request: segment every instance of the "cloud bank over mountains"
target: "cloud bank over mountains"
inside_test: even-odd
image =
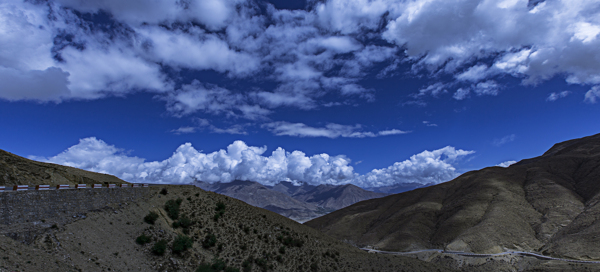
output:
[[[381,77],[408,72],[400,69],[402,63],[410,65],[412,74],[425,73],[432,79],[431,87],[424,86],[422,94],[440,95],[440,89],[452,95],[446,97],[460,100],[483,95],[497,96],[502,89],[497,79],[506,76],[520,78],[524,84],[534,84],[560,75],[569,83],[591,86],[584,101],[595,104],[600,80],[600,2],[592,0],[557,0],[553,1],[511,0],[344,0],[310,1],[306,10],[280,10],[264,2],[236,0],[153,1],[151,5],[143,1],[76,1],[72,0],[34,1],[5,0],[0,5],[0,70],[0,98],[12,101],[28,100],[57,102],[76,99],[97,99],[108,96],[121,96],[140,91],[156,93],[166,101],[168,111],[176,115],[186,115],[197,111],[258,120],[280,107],[291,107],[309,110],[340,100],[352,99],[367,102],[377,98],[376,90],[363,87],[359,81],[373,72]],[[197,81],[182,82],[170,72],[181,69],[218,72],[231,80],[259,79],[274,83],[271,89],[230,89]],[[377,65],[387,66],[377,71],[372,70]],[[451,80],[441,80],[443,75],[451,75]]]
[[[77,144],[51,158],[31,157],[31,159],[74,167],[97,172],[111,174],[130,182],[169,183],[187,183],[197,180],[208,182],[230,182],[237,179],[255,181],[268,185],[274,185],[281,181],[290,181],[296,183],[304,182],[312,185],[327,184],[337,185],[350,183],[363,187],[374,187],[387,186],[404,183],[420,184],[439,183],[450,180],[459,175],[452,164],[475,151],[467,151],[448,146],[437,150],[421,152],[404,161],[395,163],[387,168],[375,169],[364,175],[355,174],[350,159],[343,155],[332,156],[327,154],[317,154],[309,156],[300,151],[289,152],[279,147],[270,154],[265,154],[267,146],[259,147],[248,146],[242,141],[235,141],[224,149],[210,153],[204,153],[196,149],[189,143],[180,145],[170,158],[160,161],[147,162],[142,158],[129,156],[122,150],[101,140],[92,137],[83,139]]]

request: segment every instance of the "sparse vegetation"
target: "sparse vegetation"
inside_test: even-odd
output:
[[[226,207],[225,204],[222,202],[218,202],[216,205],[216,209],[215,207],[216,212],[213,218],[215,220],[213,221],[218,221],[219,218],[223,216]]]
[[[175,238],[175,239],[172,246],[172,251],[177,254],[178,254],[192,247],[193,243],[193,240],[189,237],[185,235],[180,235]]]
[[[179,225],[183,228],[187,228],[191,226],[193,222],[186,216],[182,216],[179,220]]]
[[[294,238],[290,236],[282,237],[284,236],[278,236],[277,239],[279,241],[284,245],[286,246],[293,247],[301,247],[304,245],[304,241],[303,240]]]
[[[151,251],[156,255],[162,255],[166,252],[167,244],[168,243],[166,240],[162,239],[160,240],[154,244]]]
[[[143,245],[150,242],[151,240],[151,236],[147,236],[144,234],[141,235],[136,238],[136,243],[141,244],[139,245]]]
[[[160,216],[157,213],[153,212],[149,212],[149,214],[144,217],[144,221],[149,224],[151,224],[153,225],[158,218]]]
[[[202,246],[207,249],[216,245],[217,240],[215,235],[211,233],[208,233],[205,238],[202,242]]]
[[[172,199],[167,201],[165,204],[164,208],[170,218],[174,220],[178,218],[179,217],[180,207],[182,200],[180,197],[179,199],[175,200]]]

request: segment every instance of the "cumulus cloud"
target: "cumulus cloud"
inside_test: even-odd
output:
[[[504,167],[508,167],[513,164],[517,163],[517,161],[511,160],[510,161],[506,161],[496,165],[497,166]]]
[[[557,100],[561,98],[563,98],[567,96],[572,92],[569,91],[564,91],[560,92],[553,92],[547,97],[546,101],[550,101],[552,102]]]
[[[102,173],[111,174],[130,182],[169,183],[189,183],[197,180],[211,183],[218,182],[230,182],[234,180],[249,180],[268,185],[274,185],[281,181],[290,181],[296,183],[304,182],[312,185],[327,184],[335,185],[352,183],[364,187],[386,186],[402,183],[416,183],[420,184],[439,183],[450,180],[458,175],[453,164],[475,151],[467,151],[448,146],[437,150],[421,152],[404,161],[396,163],[388,168],[376,169],[362,176],[354,172],[350,159],[343,155],[333,156],[326,153],[309,156],[300,151],[289,152],[279,147],[269,154],[265,154],[267,147],[255,147],[246,145],[243,141],[235,141],[224,149],[209,153],[196,150],[190,143],[181,144],[169,158],[161,161],[146,161],[142,158],[130,156],[123,150],[94,137],[81,139],[76,145],[55,156],[47,158],[39,157],[29,157],[32,159],[64,165]]]
[[[265,124],[262,126],[272,131],[275,135],[282,136],[313,137],[321,137],[336,138],[340,137],[351,138],[360,138],[393,135],[410,133],[407,131],[402,131],[397,129],[387,130],[376,132],[366,132],[361,130],[362,126],[358,125],[350,126],[331,123],[319,128],[306,125],[302,123],[292,123],[282,121],[278,122],[274,122]]]
[[[456,169],[452,164],[457,160],[467,155],[475,153],[472,151],[467,151],[449,146],[433,151],[424,151],[418,154],[412,156],[407,160],[395,163],[391,166],[381,169],[375,169],[365,175],[358,177],[353,183],[362,187],[376,187],[396,185],[400,183],[435,184],[448,181],[458,176]]]
[[[212,183],[217,182],[230,182],[237,179],[257,181],[266,184],[272,185],[282,181],[302,181],[311,184],[338,184],[349,183],[356,175],[350,165],[350,160],[343,156],[331,156],[327,154],[320,154],[309,156],[300,151],[286,152],[283,148],[278,148],[269,155],[265,155],[267,147],[257,147],[247,146],[243,141],[236,141],[224,149],[210,153],[204,153],[195,149],[190,143],[182,144],[167,160],[147,162],[142,158],[128,156],[120,149],[101,140],[92,137],[83,139],[76,145],[53,157],[47,158],[31,157],[34,159],[115,175],[125,180],[134,182],[173,183],[187,183],[199,180]]]

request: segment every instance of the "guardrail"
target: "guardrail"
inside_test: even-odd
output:
[[[415,254],[428,251],[432,251],[444,254],[452,254],[470,257],[490,257],[511,254],[525,256],[530,256],[535,257],[541,259],[561,261],[568,262],[579,263],[596,264],[600,264],[600,261],[592,261],[569,259],[561,258],[557,258],[543,255],[531,252],[517,251],[508,251],[499,253],[489,254],[476,253],[455,251],[448,251],[440,249],[426,249],[417,251],[405,252],[397,252],[383,251],[377,250],[370,248],[360,248],[361,250],[366,251],[370,253],[389,254],[394,255],[404,255]]]
[[[92,189],[113,188],[145,188],[149,187],[149,184],[121,184],[117,187],[116,184],[108,184],[105,186],[101,184],[93,184],[90,188],[85,184],[77,184],[73,187],[67,184],[68,185],[56,185],[56,187],[52,187],[49,185],[37,185],[31,188],[38,191],[43,190],[53,190],[76,189]],[[0,186],[0,193],[4,192],[17,191],[25,191],[30,190],[30,185],[14,185],[11,190],[5,186]]]

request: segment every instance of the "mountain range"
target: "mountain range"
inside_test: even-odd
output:
[[[295,185],[290,182],[283,181],[273,186],[266,186],[257,182],[236,180],[229,183],[215,183],[211,184],[198,181],[193,184],[205,190],[211,191],[241,200],[251,205],[269,210],[275,212],[299,222],[303,222],[342,208],[360,201],[385,196],[386,194],[368,191],[351,184],[343,185],[320,185],[316,186],[307,184]]]
[[[480,253],[496,253],[510,250],[538,252],[546,255],[583,260],[600,260],[600,196],[600,134],[556,144],[541,156],[521,161],[507,168],[491,167],[465,173],[451,181],[436,185],[386,197],[363,201],[304,223],[331,236],[362,246],[368,246],[391,251],[407,251],[423,249],[440,249]]]

